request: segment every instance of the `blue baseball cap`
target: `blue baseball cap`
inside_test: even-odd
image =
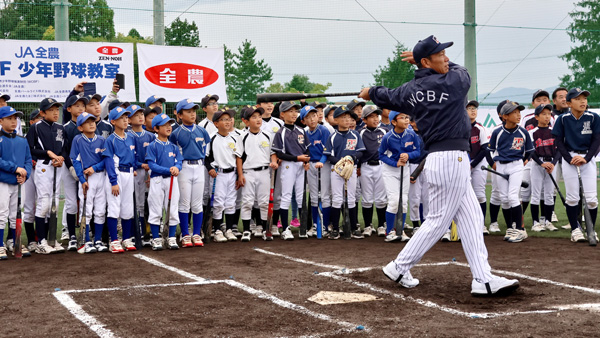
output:
[[[344,114],[349,114],[350,112],[347,108],[346,106],[340,106],[336,108],[333,114],[333,117],[336,118],[341,116]]]
[[[300,114],[299,116],[300,120],[302,120],[312,111],[316,112],[317,111],[316,108],[310,105],[307,105],[301,108],[303,109],[300,110]]]
[[[179,113],[182,111],[180,110],[189,109],[198,109],[199,107],[199,105],[195,103],[190,99],[187,98],[182,100],[177,103],[176,108],[177,113]]]
[[[453,45],[453,42],[440,43],[436,37],[431,35],[425,39],[421,40],[417,43],[413,49],[413,55],[414,61],[420,65],[421,59],[431,55],[439,52]]]
[[[551,113],[552,112],[553,106],[549,104],[543,105],[545,104],[540,104],[540,105],[536,107],[534,111],[534,115],[539,115],[544,109],[548,109]]]
[[[390,111],[389,116],[390,117],[388,117],[390,121],[395,120],[396,118],[400,113],[401,112],[395,111]]]
[[[161,126],[168,123],[174,122],[175,120],[171,118],[166,114],[162,113],[164,114],[159,114],[155,116],[152,120],[152,127],[153,129],[158,126]]]
[[[575,98],[581,95],[583,95],[587,98],[590,94],[590,92],[586,90],[582,90],[579,88],[574,88],[569,90],[566,97],[566,101],[570,103],[571,99]]]
[[[66,108],[70,107],[76,103],[76,102],[81,101],[85,104],[83,105],[87,105],[89,101],[87,97],[84,96],[80,97],[76,95],[71,95],[73,96],[68,97],[66,102],[65,103],[64,108]]]
[[[23,113],[21,111],[17,111],[13,108],[9,106],[4,106],[0,108],[0,118],[5,118],[13,115],[17,115],[17,117],[21,118],[23,117]]]
[[[96,117],[90,113],[84,112],[77,117],[77,127],[81,126],[84,123],[88,120],[90,119],[94,119],[95,121]]]
[[[144,108],[140,107],[142,106],[137,105],[133,104],[135,105],[130,105],[130,106],[126,108],[126,110],[128,113],[128,117],[132,117],[133,115],[139,111],[142,111],[143,113]]]
[[[127,112],[127,109],[125,108],[120,107],[116,107],[109,112],[109,119],[110,121],[118,119]]]
[[[145,107],[147,107],[156,102],[159,101],[162,103],[163,103],[166,101],[165,98],[160,97],[155,95],[148,97],[146,101],[145,102]]]

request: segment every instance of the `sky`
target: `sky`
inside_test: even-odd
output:
[[[446,51],[452,62],[464,64],[464,0],[458,0],[272,0],[165,0],[165,26],[178,17],[196,22],[199,27],[201,45],[208,47],[220,47],[224,44],[234,50],[247,38],[258,49],[257,57],[266,61],[273,70],[273,82],[288,82],[294,74],[307,74],[312,82],[331,83],[330,92],[359,91],[361,87],[375,84],[372,75],[392,54],[397,40],[410,48],[421,39],[433,34],[441,41],[454,41],[454,45]],[[569,72],[566,62],[558,57],[569,51],[572,44],[565,30],[571,21],[568,13],[575,8],[572,0],[478,0],[476,4],[476,20],[479,25],[505,26],[499,27],[477,26],[477,52],[478,92],[480,101],[488,93],[511,87],[535,89],[553,87],[559,84],[559,78]],[[152,12],[152,0],[130,0],[126,1],[108,0],[108,4],[114,9],[116,31],[126,34],[132,28],[136,28],[142,36],[151,37],[153,33]],[[531,93],[524,93],[524,102],[531,97]],[[535,29],[505,27],[529,27]],[[379,22],[374,21],[367,11]]]

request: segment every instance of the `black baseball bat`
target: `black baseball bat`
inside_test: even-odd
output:
[[[548,174],[552,181],[556,189],[563,204],[564,205],[566,205],[566,201],[565,198],[562,193],[555,179],[552,174]]]
[[[309,221],[308,216],[308,211],[306,193],[307,193],[306,189],[307,185],[307,171],[304,171],[304,186],[302,202],[302,207],[300,223],[300,239],[305,239],[306,234],[307,230],[307,225]]]
[[[347,188],[348,184],[348,180],[345,180],[344,187],[344,213],[343,211],[344,221],[343,227],[344,233],[344,238],[346,239],[350,239],[351,237],[351,227],[349,213],[348,192]]]
[[[319,213],[320,213],[322,208],[321,189],[321,170],[319,167],[317,175],[318,185],[318,207]],[[322,230],[323,230],[322,226],[321,215],[319,214],[318,218],[317,219],[317,237],[318,239],[322,239]]]
[[[582,203],[584,211],[584,216],[586,227],[587,236],[588,238],[588,242],[590,246],[596,246],[597,244],[596,235],[594,229],[594,224],[592,220],[591,214],[587,203],[583,187],[582,179],[579,166],[577,166],[577,170],[579,183],[579,187],[580,199]]]
[[[425,163],[426,161],[426,157],[425,160],[424,158],[410,175],[410,179],[411,181],[415,181],[419,176],[424,168]]]
[[[481,169],[484,170],[488,171],[497,175],[507,180],[509,180],[509,175],[507,174],[502,174],[492,169],[485,166],[481,166]],[[523,188],[527,188],[529,187],[529,183],[525,181],[524,180],[521,184],[522,189]]]
[[[15,234],[14,243],[14,254],[15,258],[21,259],[23,257],[21,243],[22,224],[21,205],[21,184],[18,184],[18,200],[16,220]]]
[[[344,92],[342,93],[280,93],[267,93],[257,94],[257,102],[269,102],[286,101],[306,99],[314,98],[327,97],[352,96],[358,96],[360,92]]]
[[[54,247],[56,243],[57,223],[57,213],[55,200],[56,194],[56,179],[57,167],[54,167],[53,172],[53,189],[51,209],[51,213],[49,221],[49,233],[48,242],[50,246]]]

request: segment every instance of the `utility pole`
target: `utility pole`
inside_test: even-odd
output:
[[[68,0],[56,0],[52,4],[55,10],[54,16],[55,32],[55,41],[69,41],[69,8],[71,5]]]
[[[154,37],[154,45],[165,45],[164,26],[164,0],[153,0],[153,15]]]
[[[471,86],[468,93],[468,100],[478,100],[477,81],[477,71],[476,48],[476,17],[475,0],[464,0],[464,24],[465,58],[465,65],[471,77]]]

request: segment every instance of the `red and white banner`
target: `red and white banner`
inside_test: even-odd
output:
[[[207,94],[217,94],[220,98],[219,103],[227,103],[224,67],[224,48],[205,48],[149,45],[143,44],[137,44],[139,77],[140,101],[144,101],[148,97],[154,95],[164,97],[167,101],[174,102],[187,98],[198,102]]]

